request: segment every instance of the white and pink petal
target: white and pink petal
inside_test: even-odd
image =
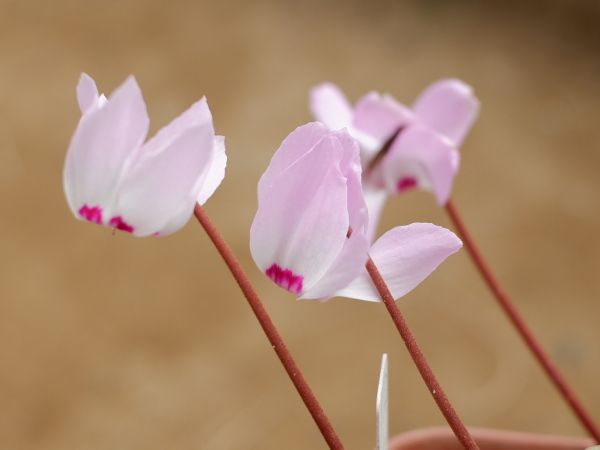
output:
[[[260,201],[250,232],[250,244],[252,256],[261,270],[278,285],[298,295],[308,292],[327,272],[340,253],[344,245],[349,224],[346,181],[340,170],[339,162],[343,148],[334,136],[326,136],[306,154],[278,175],[273,175],[269,189],[265,191]]]
[[[301,299],[315,299],[326,300],[336,295],[337,292],[350,284],[354,279],[360,275],[367,261],[370,242],[364,233],[357,232],[350,235],[345,242],[339,254],[323,277],[314,285],[299,297]]]
[[[201,185],[200,191],[198,195],[197,201],[202,205],[210,198],[219,186],[224,178],[227,160],[224,138],[223,136],[215,136],[213,147],[214,149],[214,154],[213,159],[207,174]]]
[[[306,299],[326,299],[333,296],[335,292],[347,285],[360,273],[365,264],[370,243],[365,233],[369,222],[367,206],[362,192],[361,179],[361,169],[357,142],[344,130],[332,133],[338,140],[343,150],[340,166],[340,170],[346,179],[347,193],[347,206],[349,221],[348,236],[338,256],[321,279],[299,298]]]
[[[207,126],[214,132],[212,116],[205,96],[192,105],[186,110],[168,124],[162,128],[151,138],[145,143],[143,151],[144,155],[149,154],[153,155],[162,151],[189,129],[201,126]]]
[[[144,101],[138,85],[133,77],[129,77],[110,97],[102,108],[89,108],[81,118],[70,144],[67,154],[63,176],[65,191],[68,203],[76,217],[98,223],[106,223],[106,215],[112,207],[120,184],[130,166],[132,160],[139,150],[147,134],[149,122]],[[81,103],[86,106],[93,90],[89,80],[82,82],[84,87],[80,87]]]
[[[206,177],[213,157],[214,133],[211,124],[201,124],[183,132],[160,152],[155,154],[145,153],[136,163],[121,184],[113,214],[114,226],[139,236],[157,235],[165,235],[176,231],[188,221],[192,214],[199,188]]]
[[[87,73],[81,73],[79,81],[76,89],[78,104],[82,114],[86,113],[89,109],[97,105],[99,98],[99,93],[95,81]]]
[[[410,110],[389,96],[383,96],[375,92],[371,92],[359,100],[355,106],[352,122],[353,128],[374,138],[382,144],[393,135],[401,128],[408,126],[413,120],[413,115]]]
[[[312,113],[315,118],[332,130],[337,130],[350,127],[352,118],[352,109],[351,105],[344,94],[339,87],[331,83],[325,82],[315,87],[310,91],[309,98],[309,105]]]
[[[383,210],[389,194],[385,189],[380,189],[372,188],[368,186],[363,186],[363,193],[368,210],[368,214],[369,218],[368,223],[368,227],[366,231],[366,235],[370,243],[373,242],[377,232],[377,227],[383,213]]]
[[[444,260],[462,247],[462,242],[454,233],[442,227],[427,223],[414,223],[409,225],[397,227],[387,232],[379,238],[371,248],[369,252],[371,258],[377,267],[395,299],[402,297],[411,291],[430,275]],[[369,301],[380,301],[380,297],[365,269],[361,274],[346,287],[338,291],[337,295],[357,299]]]
[[[394,193],[401,193],[415,188],[419,188],[432,191],[439,204],[445,204],[450,195],[454,178],[458,169],[459,154],[452,142],[445,137],[425,127],[419,126],[412,126],[402,131],[383,159],[381,168],[388,191]]]
[[[444,79],[431,84],[422,92],[413,105],[413,110],[421,122],[447,137],[459,148],[466,135],[472,126],[478,115],[480,106],[479,102],[475,96],[472,87],[457,79]]]
[[[314,148],[329,132],[326,126],[318,122],[311,122],[297,128],[285,138],[278,149],[273,156],[268,167],[261,177],[258,184],[258,199],[260,204],[262,198],[271,187],[274,178],[281,175],[283,172],[292,166],[300,159]]]

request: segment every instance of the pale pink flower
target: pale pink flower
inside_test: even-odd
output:
[[[316,122],[299,127],[284,140],[258,184],[258,209],[251,228],[250,243],[252,256],[261,270],[278,285],[304,299],[325,299],[338,295],[365,300],[378,301],[379,297],[364,268],[369,254],[389,284],[393,294],[397,298],[409,292],[431,273],[445,258],[459,249],[462,244],[452,232],[434,225],[419,223],[393,229],[386,233],[369,249],[369,240],[366,233],[369,218],[361,186],[361,170],[358,144],[345,130],[333,131]]]
[[[108,98],[99,94],[94,79],[83,73],[77,87],[77,96],[82,115],[69,147],[64,168],[64,189],[69,206],[77,218],[141,236],[170,234],[184,226],[191,216],[196,202],[204,203],[214,192],[224,177],[226,158],[223,137],[215,135],[210,111],[205,98],[197,102],[148,141],[144,142],[148,133],[149,119],[140,89],[134,77],[130,77]]]
[[[372,170],[365,172],[365,193],[372,219],[375,223],[387,196],[381,190],[393,193],[400,193],[416,188],[422,188],[433,192],[438,203],[442,205],[448,201],[455,176],[458,170],[460,157],[458,149],[478,115],[479,105],[471,87],[457,79],[444,79],[434,83],[424,90],[410,109],[398,102],[393,97],[372,92],[361,98],[353,108],[340,89],[331,83],[324,83],[312,89],[310,96],[310,107],[315,117],[331,129],[347,128],[360,144],[363,167],[368,167],[379,152],[387,146],[387,151]]]

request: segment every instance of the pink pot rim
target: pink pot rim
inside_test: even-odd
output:
[[[537,450],[582,450],[595,444],[588,438],[562,436],[480,428],[468,428],[482,450],[506,450],[510,449]],[[389,450],[463,450],[451,430],[447,427],[433,427],[415,430],[397,435],[390,440]]]

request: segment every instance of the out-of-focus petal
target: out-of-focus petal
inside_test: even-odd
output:
[[[252,255],[257,265],[277,284],[299,295],[313,287],[324,275],[338,256],[345,242],[349,223],[347,207],[346,181],[338,166],[343,148],[334,136],[326,136],[310,151],[281,173],[273,177],[270,187],[261,199],[250,231],[250,246]]]
[[[262,198],[270,188],[273,179],[278,176],[290,167],[307,153],[313,150],[314,146],[322,140],[329,132],[326,126],[318,122],[311,122],[297,128],[285,138],[277,151],[273,156],[267,169],[259,180],[258,187],[258,199],[260,204]]]
[[[427,128],[419,126],[411,126],[398,137],[383,160],[382,165],[383,174],[389,192],[402,192],[414,187],[418,187],[433,191],[437,201],[441,205],[446,203],[450,195],[454,178],[458,168],[459,154],[450,140],[443,136]]]
[[[377,229],[388,195],[387,190],[372,188],[368,186],[364,186],[363,189],[364,196],[368,209],[369,220],[366,235],[369,242],[373,242],[376,235]]]
[[[203,182],[198,198],[198,202],[202,205],[209,199],[218,187],[224,178],[227,161],[224,138],[223,136],[216,136],[214,142],[214,155],[212,163],[205,180]]]
[[[85,205],[108,207],[112,202],[122,176],[139,149],[147,134],[149,122],[145,104],[139,87],[133,77],[129,77],[111,96],[104,106],[83,115],[72,139],[68,150],[64,172],[64,187],[68,203],[76,216],[80,218],[79,209]],[[89,86],[81,90],[89,92]],[[84,86],[89,81],[84,81]]]
[[[346,179],[347,191],[347,206],[349,218],[349,226],[351,233],[344,243],[343,247],[336,259],[321,279],[300,297],[304,299],[318,299],[332,297],[336,291],[349,284],[360,272],[365,264],[370,243],[365,234],[369,219],[367,208],[362,192],[361,181],[361,169],[358,144],[349,134],[344,130],[334,133],[342,147],[343,151],[340,167],[341,172]]]
[[[476,119],[479,111],[479,102],[475,96],[472,87],[457,79],[446,79],[435,82],[422,92],[413,105],[414,112],[422,122],[450,139],[459,148],[467,133]]]
[[[87,73],[81,73],[79,81],[76,90],[77,94],[77,98],[80,110],[82,114],[92,107],[96,105],[99,97],[99,93],[95,82]]]
[[[457,251],[462,247],[462,243],[456,235],[447,229],[428,223],[414,223],[409,225],[397,227],[389,231],[379,238],[372,247],[369,253],[395,299],[402,297],[412,290],[428,276],[449,256]],[[351,284],[336,294],[340,296],[370,301],[380,301],[380,297],[365,269]]]
[[[353,128],[374,138],[379,141],[381,145],[402,127],[409,125],[413,119],[413,113],[407,108],[389,96],[382,96],[376,92],[371,92],[359,100],[355,107],[352,122]]]
[[[327,126],[330,130],[336,130],[349,127],[351,123],[352,113],[352,108],[343,92],[336,85],[326,82],[315,86],[310,92],[310,108],[313,115],[316,119]]]
[[[159,153],[151,154],[144,153],[137,162],[135,167],[129,171],[120,188],[115,208],[112,214],[133,228],[131,232],[138,236],[157,234],[164,235],[175,231],[185,224],[192,214],[198,192],[198,187],[207,174],[213,157],[214,133],[209,123],[187,129]]]

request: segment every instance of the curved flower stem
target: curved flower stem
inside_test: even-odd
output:
[[[501,286],[483,257],[465,225],[452,201],[450,199],[444,207],[460,236],[472,260],[502,309],[509,319],[529,349],[542,367],[580,422],[596,442],[600,442],[600,432],[591,417],[550,358],[545,352],[515,307],[513,303]]]
[[[236,257],[216,228],[205,213],[200,205],[196,204],[194,212],[195,216],[206,232],[228,267],[243,293],[273,348],[284,367],[287,373],[330,448],[334,450],[343,450],[344,448],[334,429],[291,354],[263,305],[259,297]]]
[[[369,258],[366,265],[366,268],[403,341],[421,376],[440,410],[457,438],[465,449],[470,450],[479,450],[478,446],[461,420],[442,389],[402,314],[397,306],[393,297],[385,281],[381,275],[373,261]]]

